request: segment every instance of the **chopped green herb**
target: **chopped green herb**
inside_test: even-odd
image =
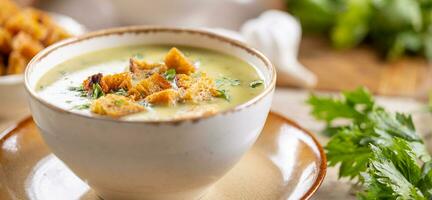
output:
[[[122,106],[125,102],[126,101],[119,99],[121,100],[116,100],[114,101],[114,105],[118,107]]]
[[[80,92],[85,91],[82,85],[81,85],[77,87],[74,87],[72,86],[68,88],[70,91],[75,91]]]
[[[192,54],[188,51],[183,51],[183,53],[186,57],[190,57],[191,55]]]
[[[73,109],[80,110],[89,109],[90,107],[90,103],[84,103],[86,104],[77,105],[72,108]]]
[[[105,95],[103,91],[102,90],[101,86],[98,83],[94,83],[92,87],[93,91],[92,97],[93,99],[97,99]]]
[[[67,72],[65,71],[59,71],[59,73],[63,76],[67,74]]]
[[[73,102],[70,100],[67,100],[64,102],[69,104]]]
[[[144,55],[141,53],[137,53],[133,55],[134,58],[139,59],[139,60],[144,59]]]
[[[218,97],[225,99],[226,101],[230,101],[230,97],[227,90],[217,90],[218,94],[217,98]]]
[[[172,68],[172,69],[167,70],[164,74],[165,79],[167,79],[169,81],[175,80],[174,79],[176,75],[176,70]]]
[[[263,85],[264,81],[263,83],[263,80],[256,80],[252,81],[249,85],[251,88],[255,88],[260,86]]]
[[[127,96],[128,94],[128,92],[122,88],[120,88],[120,89],[114,92],[114,94],[123,96]]]
[[[68,89],[71,91],[79,92],[79,95],[77,96],[83,97],[87,97],[88,95],[87,90],[86,92],[81,84],[80,86],[76,87],[69,87]]]
[[[227,77],[222,77],[220,78],[215,80],[215,83],[218,88],[220,87],[227,86],[237,86],[241,84],[240,80],[236,79],[234,79]]]

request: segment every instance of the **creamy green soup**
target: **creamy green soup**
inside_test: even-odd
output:
[[[205,72],[209,76],[214,79],[218,90],[222,91],[224,95],[220,98],[213,98],[212,100],[198,103],[180,103],[173,106],[165,106],[145,105],[146,111],[125,116],[120,119],[129,120],[166,120],[191,116],[196,115],[200,115],[210,109],[220,111],[230,109],[251,99],[263,91],[265,86],[262,81],[262,77],[254,66],[235,57],[211,50],[182,46],[177,46],[192,63],[196,68],[197,72]],[[94,115],[89,110],[90,98],[83,96],[70,88],[79,87],[85,79],[90,76],[97,73],[101,73],[105,75],[123,72],[128,70],[129,62],[129,58],[133,57],[153,62],[162,62],[167,52],[173,46],[157,45],[141,45],[139,46],[127,46],[101,50],[75,57],[60,64],[45,74],[39,81],[37,85],[37,91],[42,98],[62,108],[88,115]]]

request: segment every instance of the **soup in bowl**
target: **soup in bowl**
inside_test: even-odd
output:
[[[263,55],[239,42],[203,30],[154,27],[128,27],[92,33],[58,43],[39,53],[30,63],[25,74],[25,82],[33,117],[45,141],[52,150],[77,176],[86,181],[95,192],[104,199],[196,199],[203,195],[209,188],[235,165],[256,140],[263,127],[270,108],[276,80],[275,69]]]

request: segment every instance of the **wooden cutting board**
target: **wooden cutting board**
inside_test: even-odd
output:
[[[306,36],[302,39],[299,55],[299,61],[312,71],[318,76],[318,86],[314,89],[323,90],[346,90],[355,88],[361,85],[368,87],[373,93],[381,95],[392,95],[425,98],[428,90],[432,90],[432,71],[431,64],[421,57],[406,57],[393,61],[389,62],[385,60],[373,49],[367,45],[363,45],[350,50],[336,50],[332,48],[328,40],[324,39],[326,37],[322,35],[320,36]],[[283,85],[291,86],[295,84],[289,82]]]

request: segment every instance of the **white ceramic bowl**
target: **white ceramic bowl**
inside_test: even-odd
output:
[[[28,114],[28,105],[25,93],[22,74],[15,75],[0,76],[0,119],[20,117],[21,115]],[[61,26],[66,30],[73,35],[77,35],[81,34],[85,32],[85,28],[80,24],[74,20],[66,16],[54,13],[50,13],[50,16]]]
[[[202,30],[154,27],[128,27],[92,33],[61,42],[46,49],[37,55],[30,63],[25,74],[25,85],[30,97],[30,107],[35,121],[42,133],[43,138],[57,156],[75,173],[84,180],[105,200],[116,199],[180,199],[189,200],[198,198],[239,161],[241,157],[254,143],[262,129],[270,108],[276,80],[275,70],[269,61],[259,52],[233,40]],[[186,45],[211,49],[233,55],[254,65],[263,77],[266,87],[263,92],[251,100],[232,109],[208,116],[169,121],[125,121],[80,114],[59,108],[39,97],[35,89],[36,83],[43,74],[61,62],[84,53],[113,47],[139,44],[157,44]]]

